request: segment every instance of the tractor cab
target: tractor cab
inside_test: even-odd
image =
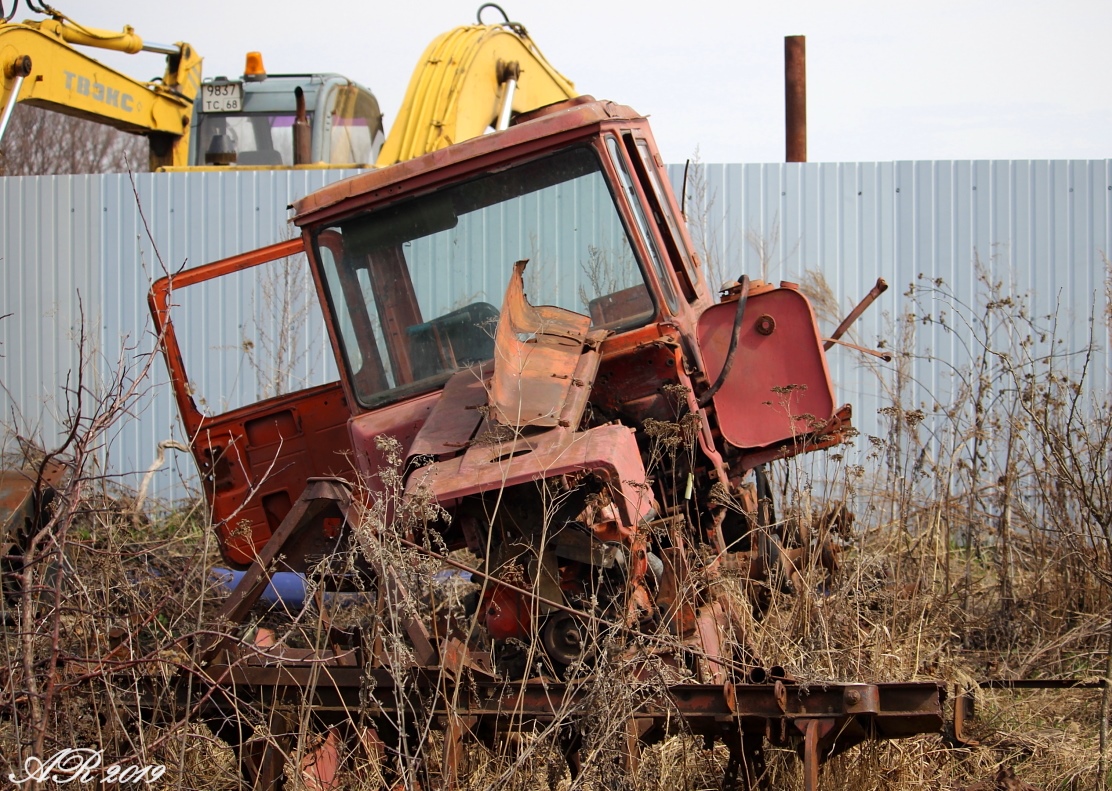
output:
[[[205,480],[227,561],[243,564],[268,541],[311,477],[329,473],[374,482],[386,461],[380,437],[398,440],[410,488],[425,487],[442,505],[466,509],[515,480],[534,488],[537,478],[576,479],[587,471],[613,489],[614,519],[630,535],[643,520],[696,504],[699,537],[721,552],[746,546],[728,537],[745,529],[716,513],[706,495],[714,483],[733,486],[757,465],[838,442],[849,413],[836,409],[820,335],[808,300],[790,284],[747,283],[716,300],[707,287],[646,120],[627,107],[583,97],[520,116],[510,128],[326,186],[293,205],[303,237],[174,276],[174,301],[187,305],[194,285],[304,253],[305,275],[282,275],[276,283],[314,284],[323,318],[305,326],[325,326],[338,382],[241,404],[219,415],[201,398],[204,382],[189,382],[185,368],[193,358],[202,372],[219,370],[210,348],[181,353],[173,326],[166,327],[167,354],[183,419]],[[645,488],[660,457],[651,433],[681,422],[691,447],[668,476]],[[168,319],[170,281],[156,283],[151,305],[160,327]],[[221,349],[259,354],[251,343],[228,342]]]
[[[584,97],[525,114],[511,128],[398,166],[361,175],[325,188],[296,204],[296,222],[304,231],[358,431],[364,421],[379,429],[379,413],[390,405],[440,390],[459,372],[492,360],[492,399],[511,392],[519,402],[492,404],[494,422],[528,432],[558,425],[574,391],[554,385],[553,377],[581,381],[590,412],[574,412],[569,428],[580,429],[584,420],[640,426],[647,420],[674,420],[678,411],[669,387],[691,394],[693,411],[706,413],[706,465],[747,466],[796,453],[836,420],[833,391],[814,317],[807,299],[794,287],[747,283],[744,298],[736,288],[717,304],[705,282],[646,120],[629,108]],[[472,440],[477,421],[460,421],[462,434],[442,437],[449,445],[431,449],[436,458]],[[578,356],[590,347],[598,353],[597,371],[585,380],[575,375]],[[788,398],[774,398],[776,387],[791,388]],[[554,350],[568,351],[562,362]]]

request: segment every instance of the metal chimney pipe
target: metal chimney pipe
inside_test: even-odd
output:
[[[786,124],[786,162],[807,162],[806,80],[806,67],[805,36],[786,36],[785,41],[785,102]]]

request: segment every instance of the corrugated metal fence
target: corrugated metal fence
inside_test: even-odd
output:
[[[685,186],[683,165],[669,169],[677,195],[685,191],[688,217],[715,280],[733,279],[743,272],[770,280],[825,281],[835,299],[823,317],[825,330],[882,275],[893,287],[858,325],[855,339],[867,346],[896,344],[897,319],[911,304],[903,295],[912,284],[944,289],[973,311],[991,297],[988,282],[1004,281],[1006,290],[1031,296],[1033,316],[1057,314],[1064,348],[1080,348],[1090,339],[1090,317],[1105,313],[1106,254],[1112,251],[1112,160],[709,165],[689,169]],[[0,285],[0,364],[0,423],[7,443],[17,434],[52,444],[73,412],[79,373],[91,395],[134,385],[139,395],[128,403],[129,417],[113,425],[101,454],[105,472],[132,485],[154,457],[160,439],[182,438],[160,358],[145,379],[138,368],[152,344],[145,297],[150,282],[167,271],[211,261],[282,239],[288,232],[286,205],[345,172],[309,171],[83,176],[0,179]],[[928,409],[955,393],[954,370],[968,360],[968,333],[943,331],[934,323],[912,340],[918,355],[910,364],[911,398]],[[875,368],[856,352],[837,348],[830,354],[841,400],[855,402],[858,425],[867,433],[877,431],[876,410],[883,402]],[[257,290],[241,286],[210,301],[184,322],[236,322],[253,310]],[[193,479],[192,463],[180,458],[156,477],[155,490],[168,499],[185,494],[180,481]],[[307,365],[305,376],[319,382],[334,376],[334,364]],[[257,383],[244,378],[245,395],[224,394],[240,402],[251,400]],[[1107,344],[1102,344],[1101,388],[1111,368]],[[324,361],[330,356],[319,333],[312,334]],[[82,404],[86,418],[97,399],[86,395]]]
[[[288,238],[288,203],[354,171],[307,170],[218,173],[113,175],[0,178],[0,317],[0,359],[0,429],[10,451],[13,434],[30,437],[48,446],[56,442],[77,408],[76,391],[81,373],[81,415],[88,420],[103,396],[133,388],[137,396],[127,400],[128,417],[113,424],[99,455],[104,473],[134,487],[139,472],[150,467],[162,439],[183,439],[161,358],[155,358],[148,377],[139,377],[153,341],[146,297],[151,283],[166,272],[205,263]],[[179,455],[156,477],[151,491],[171,500],[187,493],[181,482],[196,479],[192,461]],[[236,322],[239,314],[226,306],[248,302],[249,296],[231,292],[213,309]],[[201,311],[183,324],[203,324],[207,316]]]
[[[806,282],[820,274],[840,304],[821,321],[826,332],[883,276],[892,287],[858,323],[854,339],[868,347],[908,345],[912,356],[904,362],[903,406],[931,412],[960,396],[964,371],[976,346],[973,329],[963,325],[971,318],[985,317],[984,306],[1001,294],[1025,299],[1032,322],[1047,328],[1055,316],[1059,352],[1075,351],[1090,343],[1091,318],[1104,321],[1109,257],[1112,253],[1112,160],[1086,161],[946,161],[748,165],[711,165],[689,172],[685,189],[683,166],[670,168],[675,194],[686,193],[688,219],[724,278],[765,273],[766,279]],[[878,365],[856,352],[836,348],[828,355],[841,400],[855,404],[855,424],[865,433],[878,433],[877,410],[890,400],[891,374],[878,381]],[[1103,365],[1089,377],[1090,386],[1107,389],[1112,355],[1104,328],[1095,330]],[[921,293],[925,310],[906,296],[912,285]],[[897,336],[913,327],[915,336],[902,342]],[[905,321],[911,311],[918,311],[919,322]],[[990,327],[993,333],[1020,328]]]

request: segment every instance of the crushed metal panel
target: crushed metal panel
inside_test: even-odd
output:
[[[24,522],[33,520],[38,514],[40,497],[59,483],[65,472],[64,466],[53,460],[48,460],[41,471],[34,469],[0,469],[0,540],[5,540],[22,528]]]
[[[413,471],[408,480],[406,490],[409,495],[423,487],[443,502],[483,492],[544,479],[565,473],[584,471],[600,472],[611,485],[613,495],[627,525],[639,524],[653,509],[652,495],[635,482],[645,480],[646,475],[633,430],[622,425],[605,425],[582,432],[554,429],[528,437],[515,436],[505,441],[474,442],[463,455]]]
[[[491,366],[487,363],[462,370],[453,375],[448,381],[424,424],[408,449],[408,458],[427,457],[438,458],[460,452],[467,446],[483,419],[483,408],[487,403],[487,380]]]
[[[504,299],[495,339],[495,363],[490,395],[493,416],[501,424],[515,428],[530,426],[549,427],[560,425],[563,408],[571,395],[584,346],[589,337],[590,317],[552,306],[535,307],[526,299],[522,277],[527,261],[518,261],[515,265]]]

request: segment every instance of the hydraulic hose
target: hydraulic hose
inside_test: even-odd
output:
[[[701,409],[708,404],[724,382],[732,369],[741,333],[741,325],[750,288],[750,282],[747,275],[742,275],[739,282],[740,291],[730,338],[730,342],[722,369],[715,381],[707,391],[700,396],[698,405]]]

